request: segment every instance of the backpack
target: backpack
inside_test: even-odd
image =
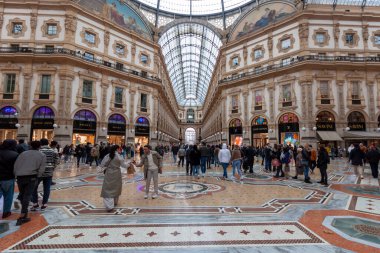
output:
[[[284,153],[282,153],[281,156],[281,163],[285,163],[286,164],[290,163],[290,153],[288,152]]]

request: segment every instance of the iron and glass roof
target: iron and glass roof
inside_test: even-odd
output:
[[[199,23],[188,22],[178,24],[172,27],[161,36],[158,42],[161,46],[162,50],[178,104],[181,106],[202,106],[204,101],[215,65],[219,50],[222,43],[218,35],[209,28]]]

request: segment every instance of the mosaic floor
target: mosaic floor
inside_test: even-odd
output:
[[[221,167],[212,167],[208,169],[205,177],[197,178],[185,175],[185,169],[174,166],[169,155],[165,159],[164,173],[159,177],[159,199],[144,199],[145,183],[140,170],[133,175],[128,175],[123,171],[123,189],[118,205],[113,212],[108,212],[104,209],[100,194],[103,177],[97,174],[95,167],[82,166],[76,169],[71,163],[63,164],[56,170],[48,209],[43,212],[35,212],[31,214],[32,221],[20,227],[15,226],[18,210],[12,210],[12,216],[0,222],[0,251],[7,252],[146,252],[326,252],[380,252],[380,194],[379,181],[371,178],[369,168],[365,170],[365,179],[358,179],[347,166],[345,160],[333,160],[329,168],[329,188],[316,183],[320,178],[318,171],[311,175],[313,184],[306,184],[301,180],[274,178],[272,174],[263,172],[260,162],[255,165],[254,174],[247,174],[239,181],[233,178],[229,169],[229,180],[223,180]],[[290,174],[294,174],[293,167]]]

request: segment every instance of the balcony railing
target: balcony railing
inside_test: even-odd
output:
[[[240,74],[235,74],[218,81],[219,85],[220,84],[241,79],[243,78],[256,76],[264,74],[269,72],[291,67],[293,65],[300,62],[311,62],[315,61],[324,62],[330,62],[334,63],[339,62],[350,62],[371,63],[376,62],[380,63],[380,57],[374,56],[363,57],[343,56],[329,56],[309,55],[304,56],[298,56],[290,59],[289,64],[285,65],[281,63],[277,64],[269,65],[264,67],[256,68],[252,71],[248,71]]]
[[[93,59],[85,56],[85,54],[78,51],[68,49],[64,48],[43,48],[21,47],[17,48],[13,47],[0,47],[0,54],[8,54],[20,53],[29,55],[33,54],[37,55],[67,55],[100,65],[130,74],[136,75],[142,78],[152,80],[158,82],[163,82],[157,77],[147,75],[147,72],[143,71],[140,72],[135,70],[125,68],[122,64],[108,62],[98,58],[94,57]]]

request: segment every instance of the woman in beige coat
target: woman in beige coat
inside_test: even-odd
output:
[[[104,175],[104,179],[101,192],[101,196],[103,199],[104,204],[108,212],[111,212],[118,202],[119,197],[122,191],[122,180],[121,167],[127,168],[128,166],[123,158],[120,154],[120,150],[118,145],[112,146],[109,154],[105,156],[102,162],[101,167],[105,167]]]

